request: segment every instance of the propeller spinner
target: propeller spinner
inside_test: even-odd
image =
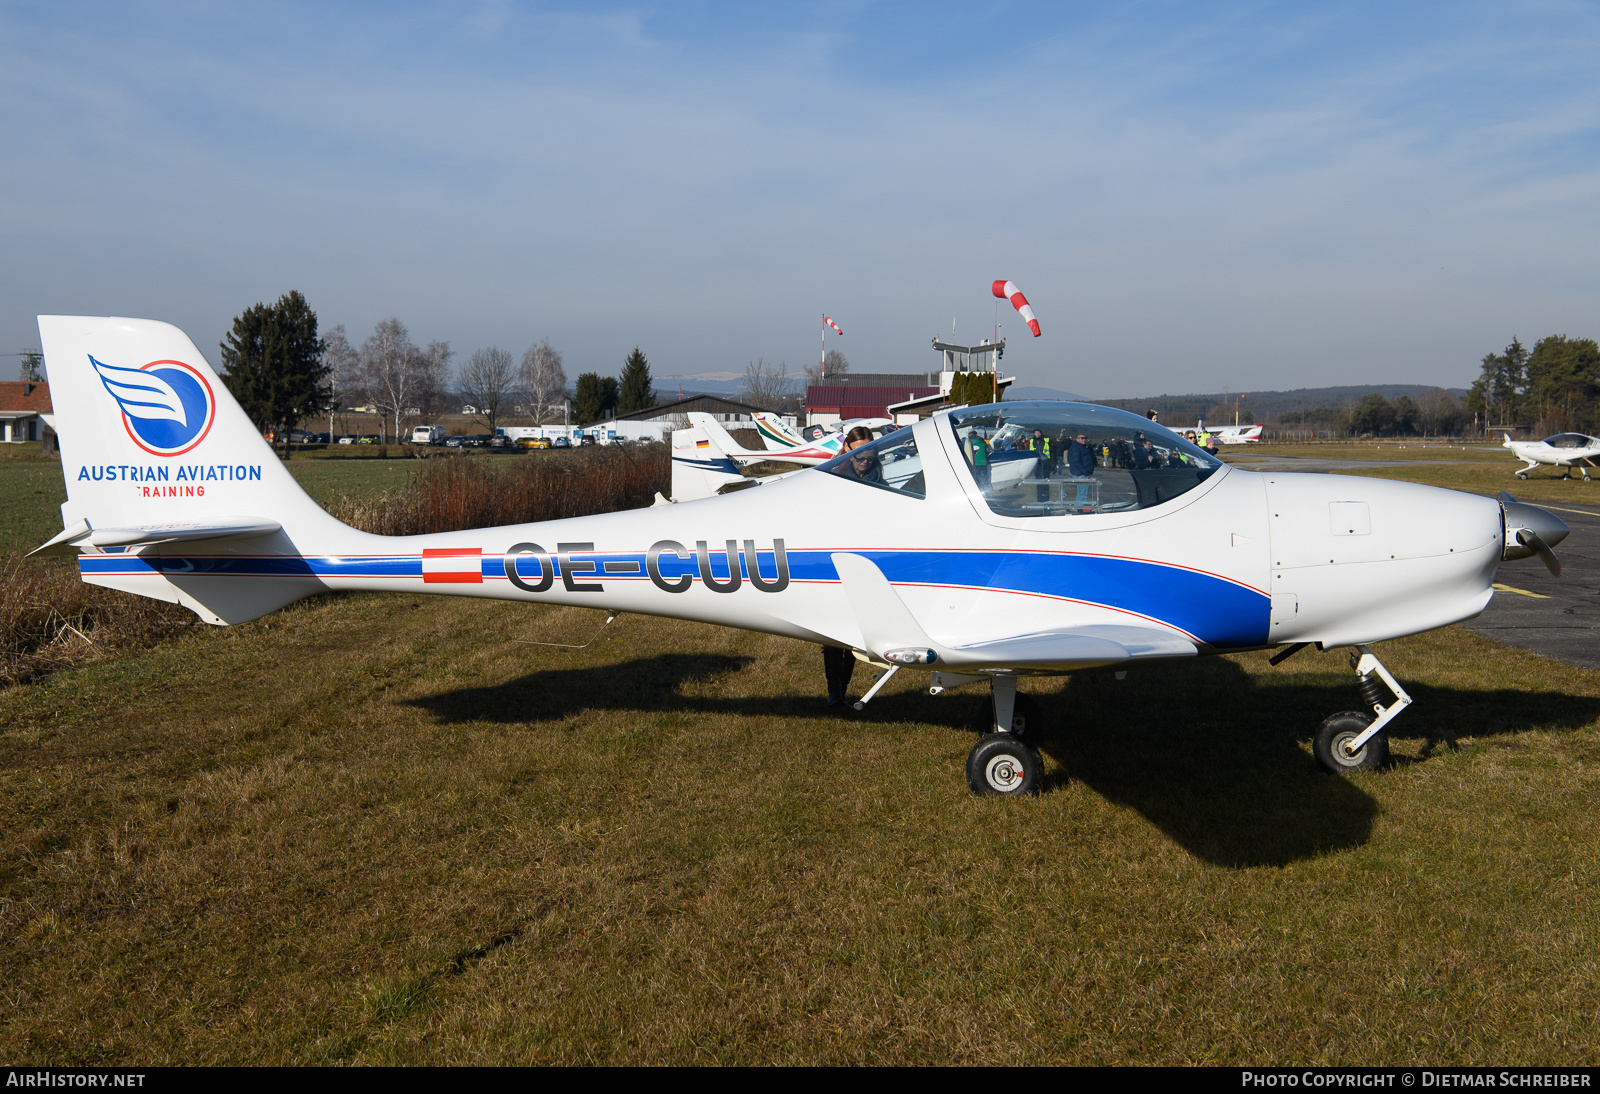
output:
[[[1560,542],[1571,532],[1569,526],[1558,517],[1542,508],[1517,501],[1508,491],[1502,491],[1498,496],[1502,509],[1505,537],[1502,558],[1508,561],[1537,555],[1554,576],[1560,576],[1563,568],[1551,548]]]

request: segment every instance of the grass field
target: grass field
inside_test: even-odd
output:
[[[0,692],[0,968],[0,1058],[33,1063],[1053,1062],[1068,1063],[1600,1063],[1592,1016],[1600,1009],[1600,676],[1450,629],[1383,646],[1383,657],[1417,701],[1395,725],[1392,767],[1346,780],[1316,770],[1305,738],[1326,713],[1358,705],[1343,653],[1305,653],[1274,669],[1257,653],[1130,673],[1128,680],[1028,680],[1052,718],[1045,793],[1024,802],[973,798],[961,773],[979,693],[932,696],[901,677],[861,715],[827,711],[815,647],[730,630],[626,616],[582,652],[519,643],[586,641],[599,612],[365,593],[316,599],[241,628],[202,629]],[[330,462],[318,499],[389,489],[382,462]],[[48,525],[49,483],[0,467],[0,500],[21,498],[15,519]]]

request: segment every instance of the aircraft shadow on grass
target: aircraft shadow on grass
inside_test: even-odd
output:
[[[1043,782],[1047,794],[1079,781],[1109,800],[1133,808],[1198,858],[1223,866],[1278,865],[1361,845],[1368,840],[1379,806],[1357,781],[1329,775],[1316,766],[1305,743],[1325,716],[1361,706],[1352,676],[1252,676],[1231,660],[1205,659],[1137,670],[1120,683],[1101,673],[1031,680],[1023,688],[1038,703],[1044,723],[1037,747],[1055,763]],[[590,711],[682,712],[784,718],[811,716],[881,726],[921,723],[975,731],[986,726],[989,700],[974,687],[933,698],[923,688],[880,695],[863,712],[833,712],[824,705],[820,664],[816,695],[695,695],[695,684],[752,668],[754,657],[673,653],[600,666],[539,671],[499,685],[455,690],[408,701],[446,723],[483,721],[526,726]],[[1396,774],[1467,738],[1501,740],[1535,728],[1558,731],[1588,725],[1600,716],[1600,699],[1559,693],[1441,688],[1405,681],[1415,703],[1391,727],[1394,742],[1423,742],[1389,765]],[[867,687],[864,675],[855,682],[856,693]]]

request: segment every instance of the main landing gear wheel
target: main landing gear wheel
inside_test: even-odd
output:
[[[1360,712],[1348,711],[1330,716],[1317,730],[1313,739],[1313,753],[1318,763],[1326,770],[1335,774],[1346,774],[1358,770],[1376,770],[1382,765],[1388,753],[1386,733],[1380,732],[1371,737],[1354,753],[1347,747],[1371,725],[1374,717]]]
[[[1043,762],[1033,748],[1010,733],[994,733],[981,738],[969,754],[967,768],[968,785],[975,794],[986,796],[1005,796],[1018,797],[1037,793]]]

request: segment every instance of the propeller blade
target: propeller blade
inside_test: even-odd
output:
[[[1534,550],[1552,574],[1557,577],[1561,576],[1562,570],[1561,564],[1550,547],[1538,534],[1527,528],[1518,529],[1516,536],[1519,543]]]

